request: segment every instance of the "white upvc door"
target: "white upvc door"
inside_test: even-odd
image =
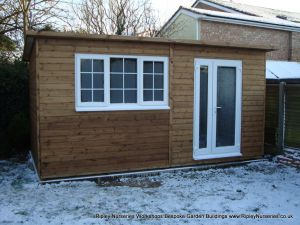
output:
[[[193,143],[193,156],[195,160],[214,158],[240,156],[241,128],[242,74],[242,62],[238,60],[195,59],[194,88],[194,120]]]

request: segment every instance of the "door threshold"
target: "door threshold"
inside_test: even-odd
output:
[[[240,157],[243,155],[239,152],[233,152],[235,153],[230,153],[214,154],[206,154],[200,155],[202,154],[194,155],[193,158],[194,160],[198,160],[213,159],[221,158],[236,157]]]

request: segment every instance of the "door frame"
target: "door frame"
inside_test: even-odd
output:
[[[211,59],[204,58],[195,58],[194,63],[194,107],[193,130],[193,157],[195,160],[241,156],[240,148],[241,136],[241,120],[242,98],[242,61],[240,60]],[[217,99],[217,70],[218,66],[236,67],[236,83],[235,122],[235,146],[216,147],[216,129]],[[199,149],[199,134],[200,106],[200,66],[208,66],[208,101],[207,110],[208,108],[207,117],[207,147]]]

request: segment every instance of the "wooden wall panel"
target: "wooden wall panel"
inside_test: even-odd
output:
[[[265,114],[266,112],[265,119],[265,143],[267,147],[268,145],[268,152],[269,154],[273,154],[277,153],[275,148],[277,144],[278,121],[279,101],[279,86],[278,84],[274,85],[267,84],[266,89],[266,101]]]
[[[300,116],[299,118],[300,110],[300,92],[299,87],[300,86],[291,84],[291,85],[287,84],[285,88],[286,93],[285,94],[285,132],[284,145],[290,147],[300,149],[300,141],[299,137],[300,133]]]
[[[39,111],[38,102],[39,98],[38,93],[39,88],[38,87],[37,65],[38,61],[37,49],[36,45],[32,48],[32,52],[29,65],[30,78],[29,79],[29,91],[30,107],[29,111],[30,115],[31,145],[31,150],[34,161],[38,171],[39,173],[39,127],[38,129],[39,123],[38,121],[39,117]]]
[[[154,55],[169,56],[169,45],[164,45],[121,43],[117,42],[73,41],[50,39],[52,40],[40,40],[39,50],[40,100],[40,111],[41,173],[43,179],[49,178],[95,174],[152,168],[168,167],[169,163],[169,110],[98,112],[75,112],[74,67],[74,54],[79,53],[139,55]]]
[[[200,47],[191,47],[180,45],[175,45],[173,60],[174,69],[172,81],[170,88],[171,90],[171,97],[173,102],[172,115],[173,118],[170,133],[172,153],[171,162],[172,166],[189,165],[195,164],[212,163],[249,159],[250,158],[260,158],[263,154],[264,129],[265,79],[265,52],[236,49]],[[194,58],[204,58],[223,59],[242,60],[243,65],[242,110],[242,126],[241,149],[243,157],[228,158],[209,160],[193,160],[193,112],[194,90]]]
[[[61,177],[85,175],[158,168],[194,164],[223,162],[261,157],[263,153],[265,76],[265,55],[263,51],[194,46],[175,44],[129,43],[106,41],[91,41],[48,39],[40,39],[38,48],[39,52],[38,62],[39,96],[39,119],[41,174],[42,179]],[[170,110],[132,111],[106,112],[75,112],[74,67],[74,53],[83,53],[170,56],[169,72],[170,76],[169,82]],[[242,150],[243,157],[211,160],[195,161],[192,156],[193,131],[194,69],[194,59],[199,57],[243,60]]]

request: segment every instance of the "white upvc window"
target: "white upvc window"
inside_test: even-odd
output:
[[[142,57],[140,61],[141,61],[141,82],[141,86],[142,86],[140,95],[142,96],[142,105],[167,105],[168,103],[168,59],[165,57]]]
[[[168,57],[137,56],[127,55],[112,55],[90,54],[75,54],[75,93],[76,111],[103,111],[126,110],[140,110],[169,109],[168,102]]]

